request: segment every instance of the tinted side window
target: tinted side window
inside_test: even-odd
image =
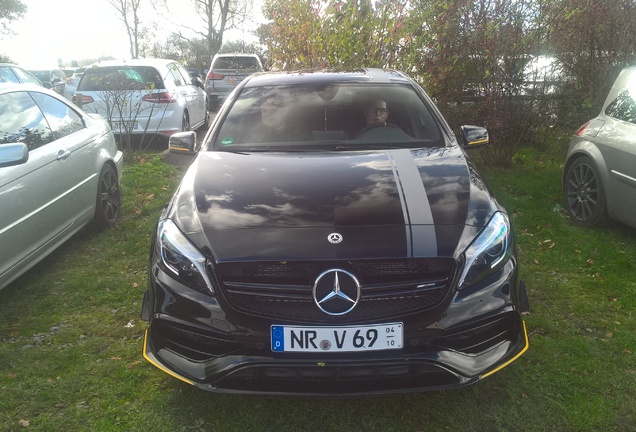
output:
[[[29,152],[54,140],[54,136],[38,106],[27,92],[14,92],[0,95],[0,145],[8,143],[23,142],[28,146]]]
[[[613,101],[607,106],[605,113],[607,115],[627,122],[636,123],[636,102],[633,94],[631,94],[629,90],[625,90]]]
[[[59,139],[80,130],[84,128],[84,124],[80,116],[68,105],[48,95],[40,93],[31,93],[31,94],[41,109],[53,132],[55,139]]]
[[[0,67],[0,82],[6,82],[19,83],[18,79],[11,69],[12,68],[6,67]]]

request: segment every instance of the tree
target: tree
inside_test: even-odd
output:
[[[139,11],[141,0],[108,0],[111,6],[117,11],[119,19],[124,23],[129,41],[129,43],[131,58],[135,59],[139,57],[140,49],[140,39],[142,31],[140,27]]]
[[[226,31],[236,27],[247,19],[247,13],[248,7],[252,5],[252,0],[190,0],[194,7],[194,11],[199,15],[202,25],[186,25],[182,23],[173,23],[184,29],[196,36],[189,38],[183,35],[181,36],[187,40],[204,39],[207,45],[208,62],[219,51],[223,43],[224,35]],[[167,20],[169,18],[169,12],[170,6],[174,0],[152,0],[156,9],[162,8],[168,12]],[[180,5],[177,7],[184,7]]]
[[[622,68],[636,62],[636,0],[609,1],[595,0],[551,0],[546,7],[546,15],[550,22],[549,42],[574,79],[570,91],[577,96],[572,102],[579,108],[580,116],[572,121],[578,124],[597,114],[614,80]]]
[[[371,67],[393,67],[398,64],[405,40],[408,36],[406,22],[409,16],[408,2],[403,0],[378,0],[373,7],[371,0],[333,0],[329,1],[315,0],[267,0],[264,7],[264,15],[270,21],[259,29],[260,42],[267,44],[271,59],[275,67],[285,69],[310,68],[345,68],[366,66]]]
[[[322,9],[322,0],[266,0],[264,8],[265,17],[271,22],[260,31],[262,42],[266,43],[271,57],[273,67],[281,69],[313,68],[326,66],[325,36],[323,32],[321,17]]]
[[[10,30],[9,26],[11,22],[23,17],[27,10],[27,7],[19,0],[0,0],[0,35],[4,35],[9,34]]]
[[[536,42],[532,18],[535,12],[533,0],[419,0],[415,6],[416,12],[410,21],[413,49],[409,50],[408,63],[413,65],[415,75],[425,82],[427,90],[436,101],[456,131],[460,124],[472,123],[487,126],[492,143],[482,151],[487,154],[486,160],[500,166],[509,165],[519,148],[528,144],[532,135],[530,131],[544,120],[536,114],[543,112],[534,99],[524,96],[522,73]]]
[[[164,43],[156,42],[148,49],[148,54],[152,57],[173,59],[178,61],[184,65],[190,67],[195,67],[204,72],[210,65],[210,59],[208,53],[207,41],[201,38],[195,39],[186,38],[179,33],[172,33]]]

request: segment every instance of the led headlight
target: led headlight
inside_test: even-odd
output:
[[[507,215],[500,212],[496,212],[487,225],[464,252],[465,262],[458,284],[460,288],[473,284],[483,279],[489,275],[502,264],[505,263],[512,253],[511,236],[511,229]]]
[[[214,294],[214,290],[206,269],[206,265],[207,261],[204,255],[188,240],[170,218],[159,223],[158,232],[158,245],[162,263],[165,268],[173,278],[186,285],[201,292]]]

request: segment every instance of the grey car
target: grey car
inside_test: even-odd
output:
[[[52,67],[54,68],[42,69],[29,69],[29,72],[35,76],[44,84],[46,88],[52,89],[59,94],[64,96],[67,78],[66,74],[59,68]]]
[[[610,218],[636,228],[636,149],[636,65],[624,69],[617,78],[604,103],[601,113],[580,128],[571,140],[563,173],[563,186],[566,209],[572,221],[576,224],[590,226],[601,225]]]
[[[263,71],[263,66],[258,56],[254,54],[233,53],[235,54],[218,54],[214,56],[208,73],[205,79],[205,89],[208,95],[208,99],[210,106],[210,110],[216,110],[220,104],[224,101],[239,83],[246,77],[253,73]]]
[[[121,205],[120,189],[123,155],[117,148],[113,134],[107,122],[98,115],[85,113],[57,94],[42,87],[22,84],[3,84],[0,91],[0,289],[6,286],[53,251],[83,227],[90,223],[100,230],[113,226],[119,218]]]

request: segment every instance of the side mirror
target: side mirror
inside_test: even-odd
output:
[[[482,127],[477,126],[463,125],[461,128],[461,146],[464,148],[475,148],[482,147],[488,145],[489,141],[489,137],[487,129]]]
[[[194,154],[196,146],[196,133],[193,131],[186,132],[179,132],[174,134],[169,137],[169,141],[168,146],[170,152],[182,154]]]
[[[0,145],[0,168],[18,165],[25,163],[28,160],[29,154],[27,145],[23,143],[13,143],[7,144]]]

